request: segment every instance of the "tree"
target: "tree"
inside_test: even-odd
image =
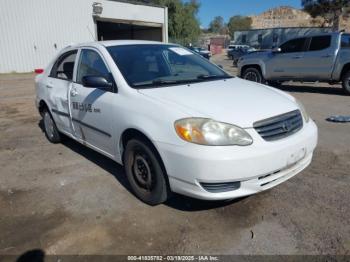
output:
[[[318,17],[322,17],[324,21],[323,26],[328,25],[332,26],[334,32],[339,30],[340,18],[342,15],[346,15],[350,14],[350,0],[302,0],[302,5],[305,11],[306,11],[314,18]]]
[[[180,0],[139,0],[139,2],[149,3],[168,7],[168,27],[169,37],[172,42],[176,42],[185,45],[192,43],[197,42],[198,38],[201,33],[200,24],[197,18],[197,14],[200,7],[200,3],[196,0],[192,0],[188,2],[184,3]]]
[[[220,33],[224,30],[225,26],[225,23],[223,17],[219,16],[217,16],[210,22],[209,27],[209,31],[213,33]]]
[[[240,31],[251,30],[252,20],[250,17],[240,16],[234,16],[230,18],[228,25],[229,32],[232,37],[234,36],[234,32],[236,31]]]

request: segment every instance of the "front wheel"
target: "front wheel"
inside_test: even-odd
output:
[[[127,143],[124,154],[124,166],[128,181],[134,193],[139,199],[148,204],[153,206],[154,205],[160,204],[166,201],[168,197],[168,192],[169,192],[165,177],[166,175],[165,170],[163,170],[160,159],[152,146],[147,142],[136,139],[132,139]]]
[[[348,95],[350,95],[350,71],[347,71],[349,72],[345,73],[342,79],[342,84],[344,92]]]
[[[262,75],[261,71],[256,68],[252,68],[247,68],[244,72],[242,76],[242,78],[246,80],[255,82],[260,83],[264,83],[265,81]]]

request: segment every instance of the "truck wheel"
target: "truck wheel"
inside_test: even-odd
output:
[[[147,204],[152,205],[157,205],[166,201],[168,197],[168,187],[165,179],[166,174],[161,165],[161,160],[151,145],[145,141],[143,141],[136,139],[132,139],[127,143],[124,155],[124,166],[127,178],[134,193],[138,198]]]
[[[55,144],[61,142],[61,137],[56,125],[50,113],[47,109],[44,109],[42,115],[44,126],[44,131],[47,138],[50,142]]]
[[[242,76],[242,78],[246,80],[255,82],[260,83],[264,83],[265,81],[260,71],[256,68],[250,67],[252,68],[247,68],[244,72]]]
[[[348,95],[350,95],[350,71],[349,71],[345,73],[342,79],[342,84],[344,92]]]

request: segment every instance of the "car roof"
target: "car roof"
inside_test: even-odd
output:
[[[113,46],[128,45],[143,45],[147,44],[156,45],[171,45],[171,44],[155,41],[135,40],[111,40],[107,41],[99,41],[89,42],[77,44],[72,44],[66,47],[68,48],[75,49],[73,48],[88,47],[98,47],[102,46],[107,47]]]

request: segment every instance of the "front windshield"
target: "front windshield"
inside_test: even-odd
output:
[[[212,64],[205,59],[189,50],[179,46],[171,45],[146,44],[144,45],[130,45],[112,46],[107,48],[117,66],[130,86],[136,88],[148,88],[173,85],[207,81],[220,79],[231,78],[230,76],[218,67]]]

